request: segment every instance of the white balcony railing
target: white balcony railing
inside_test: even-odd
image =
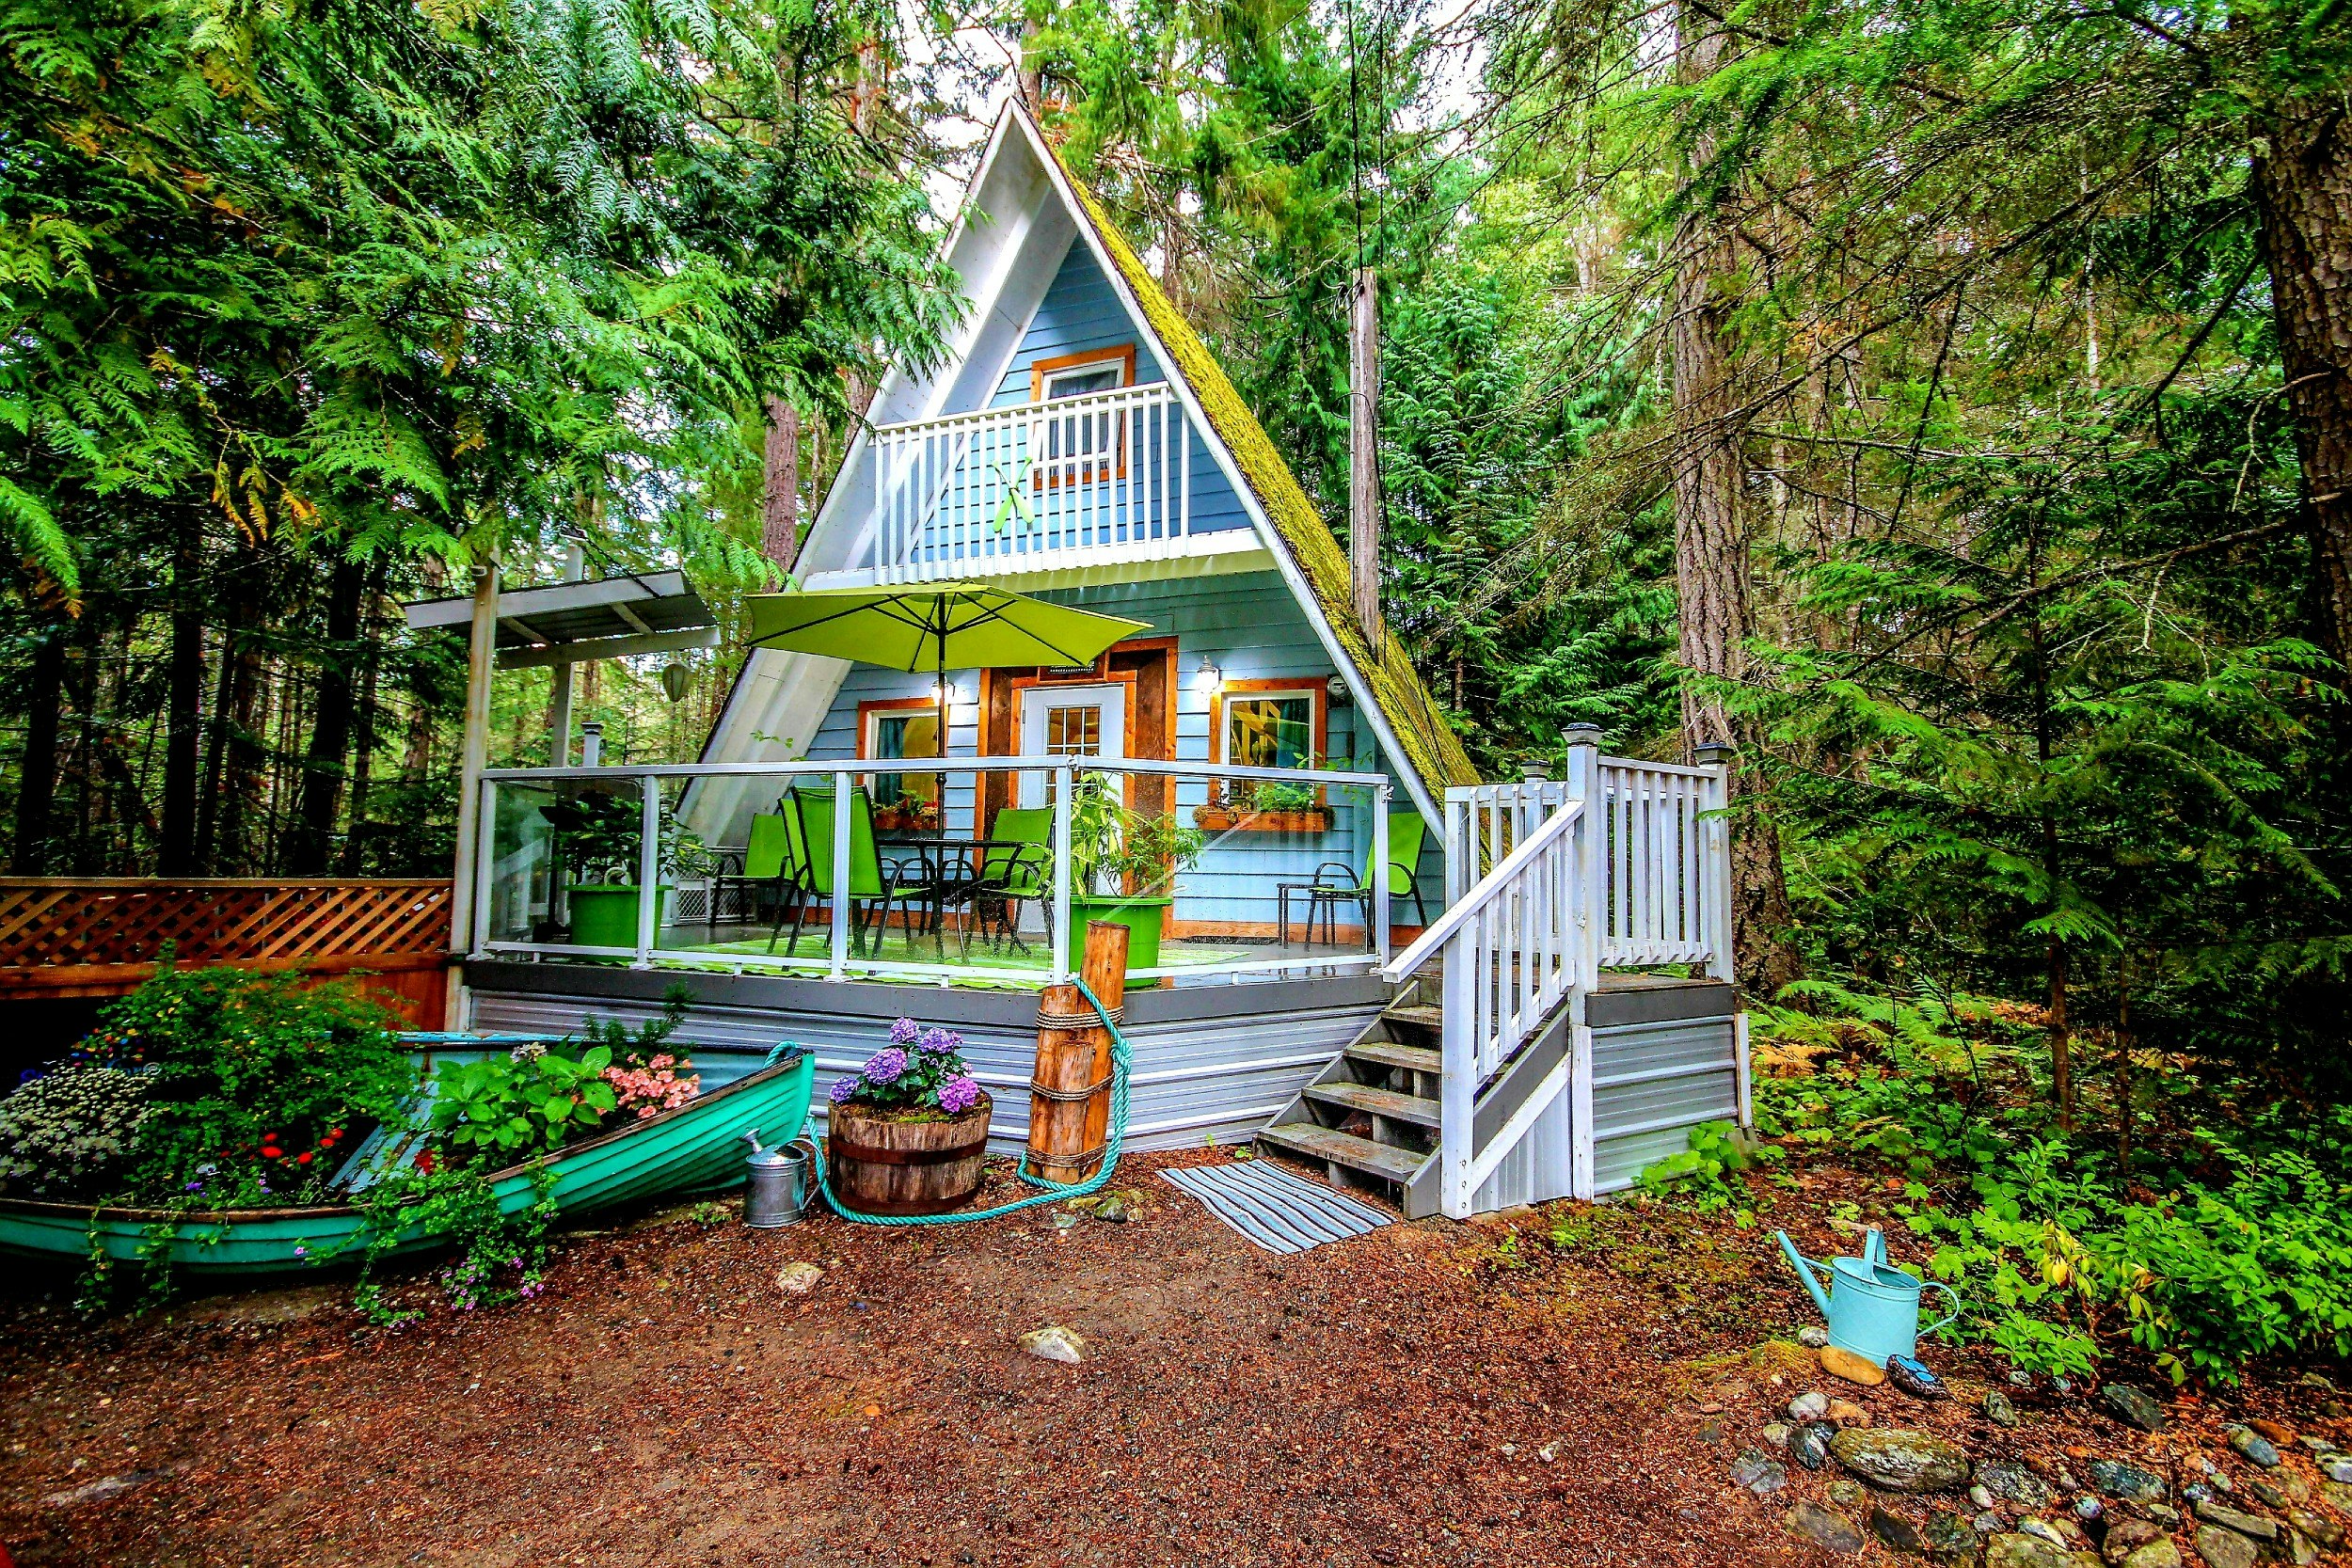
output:
[[[1045,564],[1045,558],[1178,553],[1191,533],[1190,429],[1183,404],[1167,383],[1156,383],[1075,397],[875,427],[870,444],[876,513],[872,566],[880,583],[923,581]]]

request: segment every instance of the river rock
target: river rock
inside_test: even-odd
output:
[[[1759,1496],[1783,1488],[1788,1482],[1786,1465],[1771,1459],[1759,1449],[1750,1449],[1743,1451],[1732,1465],[1730,1475],[1735,1483]]]
[[[2028,1508],[2040,1508],[2053,1500],[2057,1494],[2040,1476],[2019,1464],[2006,1462],[1978,1466],[1975,1475],[1975,1481],[1994,1497]]]
[[[1827,1395],[1818,1390],[1809,1390],[1792,1399],[1786,1407],[1786,1413],[1792,1422],[1801,1425],[1821,1419],[1827,1411],[1829,1401]]]
[[[2030,1517],[2020,1521],[2018,1528],[2020,1532],[2029,1534],[2063,1549],[2071,1549],[2067,1536],[2048,1521],[2036,1517]]]
[[[823,1272],[818,1265],[805,1261],[796,1261],[786,1264],[776,1275],[776,1285],[782,1293],[791,1296],[803,1296],[813,1291],[821,1279]]]
[[[1867,1544],[1867,1538],[1853,1521],[1842,1513],[1807,1501],[1800,1501],[1786,1517],[1791,1532],[1832,1552],[1851,1553],[1861,1550]]]
[[[2297,1568],[2309,1568],[2319,1561],[2321,1549],[2313,1540],[2299,1530],[2290,1528],[2284,1533],[2280,1551],[2284,1560]]]
[[[2291,1508],[2285,1511],[2289,1523],[2326,1547],[2332,1549],[2342,1544],[2346,1537],[2344,1526],[2329,1516],[2307,1508]]]
[[[2019,1424],[2020,1417],[2014,1403],[2005,1392],[1996,1388],[1986,1390],[1981,1402],[1982,1412],[1989,1421],[2005,1428],[2014,1428]]]
[[[2280,1469],[2265,1477],[2249,1478],[2249,1490],[2266,1506],[2280,1511],[2310,1500],[2309,1485],[2289,1471]]]
[[[2265,1469],[2273,1468],[2280,1464],[2280,1456],[2276,1447],[2267,1439],[2247,1427],[2239,1426],[2231,1429],[2228,1435],[2229,1446],[2249,1463]]]
[[[2102,1555],[2109,1564],[2121,1564],[2134,1550],[2166,1537],[2166,1532],[2153,1522],[2137,1519],[2119,1518],[2110,1525],[2101,1544]]]
[[[2141,1501],[2160,1501],[2169,1496],[2169,1482],[2147,1469],[2123,1461],[2096,1459],[2090,1462],[2088,1468],[2091,1485],[2107,1497]]]
[[[1874,1386],[1884,1383],[1887,1375],[1883,1368],[1862,1355],[1835,1345],[1822,1347],[1820,1353],[1822,1370],[1844,1381],[1866,1386]]]
[[[2198,1554],[2210,1568],[2254,1568],[2258,1560],[2258,1551],[2254,1544],[2244,1536],[2217,1526],[2206,1525],[2199,1529],[2196,1543]]]
[[[1866,1511],[1874,1499],[1868,1488],[1849,1477],[1837,1476],[1827,1483],[1826,1492],[1831,1501],[1842,1508],[1857,1512]]]
[[[1886,1546],[1898,1552],[1914,1555],[1924,1555],[1928,1549],[1926,1538],[1919,1528],[1907,1519],[1881,1506],[1874,1506],[1869,1516],[1870,1530]]]
[[[1058,1324],[1050,1324],[1019,1336],[1017,1343],[1025,1353],[1041,1359],[1067,1364],[1077,1364],[1087,1360],[1088,1341],[1074,1331]]]
[[[2337,1482],[2352,1484],[2352,1456],[2338,1452],[2323,1456],[2318,1462],[2323,1472],[2329,1480]]]
[[[1851,1429],[1867,1427],[1872,1424],[1872,1418],[1867,1410],[1849,1401],[1836,1400],[1828,1404],[1825,1418],[1830,1424],[1839,1429]]]
[[[2017,1532],[1992,1535],[1986,1544],[1985,1568],[2072,1568],[2070,1552],[2063,1547],[2030,1534]]]
[[[1792,1428],[1787,1423],[1776,1422],[1767,1424],[1759,1430],[1758,1436],[1767,1445],[1775,1449],[1785,1450],[1788,1448],[1792,1434]]]
[[[1806,1470],[1820,1471],[1827,1462],[1830,1451],[1830,1441],[1836,1430],[1824,1421],[1814,1421],[1798,1428],[1790,1438],[1789,1451]]]
[[[1944,1560],[1958,1556],[1971,1556],[1980,1554],[1982,1544],[1964,1517],[1948,1510],[1933,1509],[1929,1513],[1922,1531],[1929,1555]]]
[[[1848,1470],[1877,1486],[1892,1491],[1927,1492],[1958,1488],[1968,1482],[1970,1467],[1964,1451],[1948,1440],[1931,1433],[1904,1429],[1858,1428],[1838,1432],[1830,1441],[1831,1454]]]
[[[2322,1481],[2321,1489],[2324,1499],[2332,1506],[2348,1513],[2352,1513],[2352,1483],[2331,1480]]]
[[[1824,1326],[1808,1324],[1800,1328],[1798,1335],[1799,1343],[1807,1348],[1818,1350],[1829,1344],[1829,1334]]]
[[[2279,1526],[2274,1520],[2228,1509],[2207,1498],[2196,1505],[2195,1513],[2203,1523],[2222,1527],[2257,1541],[2267,1543],[2275,1542],[2279,1536]]]
[[[2101,1397],[2110,1413],[2129,1424],[2152,1434],[2167,1431],[2169,1420],[2159,1403],[2144,1391],[2130,1385],[2109,1384],[2101,1388]]]
[[[2168,1537],[2162,1537],[2137,1548],[2122,1560],[2120,1568],[2184,1568],[2184,1560],[2178,1546]]]
[[[2248,1418],[2245,1424],[2274,1444],[2282,1448],[2294,1445],[2296,1441],[2296,1436],[2293,1429],[2283,1423],[2264,1418],[2255,1417]]]

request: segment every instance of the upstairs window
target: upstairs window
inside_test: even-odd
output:
[[[1122,408],[1089,407],[1046,416],[1037,457],[1035,482],[1038,486],[1089,481],[1125,473],[1128,412]],[[1128,344],[1038,360],[1031,365],[1033,403],[1053,404],[1126,388],[1135,382],[1136,345]]]

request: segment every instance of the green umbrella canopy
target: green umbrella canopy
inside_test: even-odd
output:
[[[978,583],[945,582],[917,587],[809,590],[749,597],[752,645],[818,655],[915,672],[930,668],[937,679],[941,755],[945,755],[948,721],[945,672],[951,668],[1008,668],[1089,665],[1118,641],[1149,628],[1146,623],[1091,612]]]

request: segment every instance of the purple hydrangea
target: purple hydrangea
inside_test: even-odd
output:
[[[905,1073],[910,1065],[907,1053],[898,1048],[889,1047],[875,1053],[863,1067],[863,1076],[870,1083],[878,1086],[891,1085]]]
[[[941,1027],[932,1027],[921,1033],[918,1049],[927,1053],[940,1055],[951,1054],[960,1052],[963,1042],[958,1034]]]
[[[942,1083],[937,1092],[939,1108],[950,1115],[960,1115],[974,1108],[981,1097],[981,1087],[974,1077],[960,1074],[949,1078]]]
[[[893,1023],[889,1032],[889,1038],[894,1045],[903,1047],[914,1045],[925,1033],[923,1027],[911,1018],[901,1017]]]
[[[854,1097],[862,1085],[860,1078],[855,1073],[835,1080],[830,1090],[831,1102],[837,1105],[846,1103]]]

